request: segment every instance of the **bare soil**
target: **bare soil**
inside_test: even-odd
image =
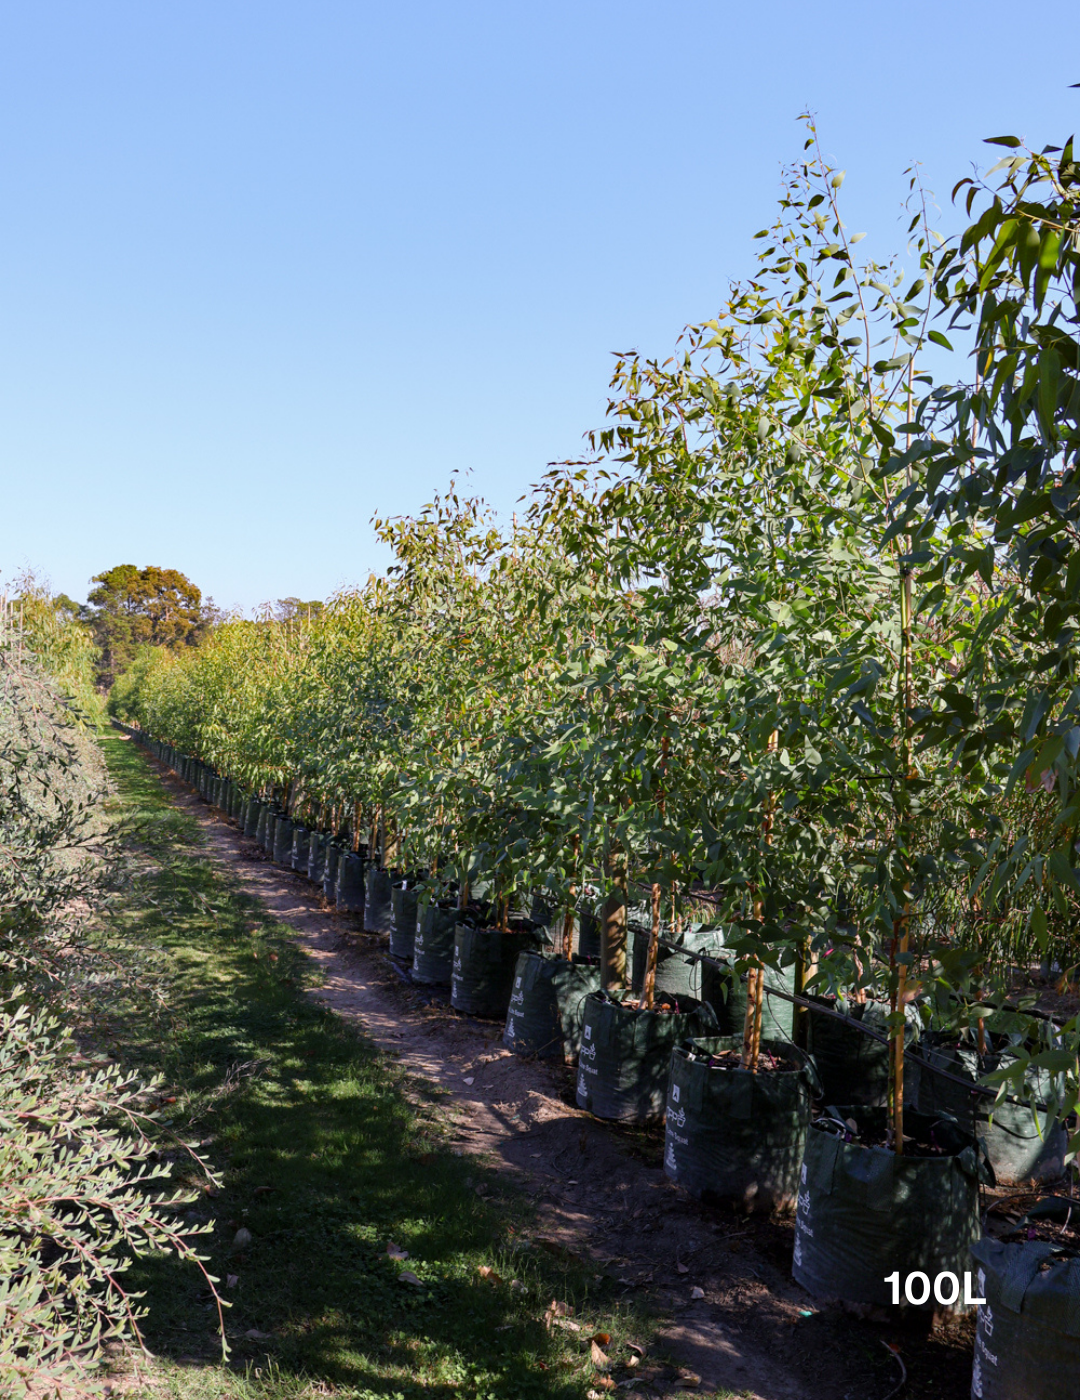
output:
[[[413,1075],[446,1090],[457,1152],[482,1156],[536,1205],[538,1243],[588,1259],[628,1291],[645,1290],[646,1301],[664,1321],[639,1374],[644,1382],[663,1371],[665,1390],[680,1367],[687,1389],[731,1391],[750,1400],[884,1400],[899,1396],[966,1400],[970,1393],[972,1320],[901,1323],[870,1320],[811,1299],[790,1278],[794,1222],[700,1205],[669,1184],[662,1170],[663,1129],[641,1130],[603,1122],[576,1108],[571,1069],[515,1056],[501,1044],[502,1024],[459,1015],[450,1008],[447,994],[411,984],[406,971],[389,959],[386,937],[363,933],[353,916],[337,914],[305,879],[271,863],[260,849],[170,772],[154,764],[176,803],[193,814],[205,832],[210,856],[285,926],[318,969],[319,985],[310,994],[357,1027]]]

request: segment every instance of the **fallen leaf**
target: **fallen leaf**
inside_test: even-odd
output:
[[[676,1383],[676,1389],[691,1389],[695,1390],[699,1388],[701,1384],[701,1377],[695,1373],[688,1371],[682,1371]]]
[[[703,1299],[705,1296],[704,1290],[697,1286],[694,1286],[691,1291],[691,1298],[696,1300],[699,1299]]]
[[[637,1344],[632,1342],[626,1342],[626,1348],[638,1357],[644,1357],[644,1348]]]
[[[594,1366],[599,1370],[606,1370],[610,1364],[609,1358],[598,1344],[594,1338],[590,1342],[590,1355]]]
[[[511,1281],[510,1286],[511,1291],[518,1293],[522,1293],[526,1292],[526,1287],[522,1281],[515,1279]]]
[[[573,1306],[553,1299],[549,1305],[547,1311],[554,1316],[563,1317],[569,1316],[573,1314],[574,1310]]]
[[[246,1227],[240,1227],[236,1232],[233,1243],[234,1249],[242,1249],[251,1244],[253,1238],[251,1233]]]
[[[494,1270],[491,1266],[479,1266],[478,1273],[481,1279],[489,1282],[495,1285],[499,1285],[503,1282],[501,1278]]]
[[[392,1260],[403,1261],[409,1258],[408,1252],[403,1250],[392,1241],[388,1241],[386,1248],[386,1253]]]
[[[640,1363],[640,1358],[636,1355],[632,1355],[626,1360],[625,1364],[627,1368],[632,1368],[637,1367]]]
[[[276,1191],[278,1189],[274,1186],[260,1186],[255,1188],[253,1193],[255,1196]]]
[[[410,1284],[419,1287],[423,1287],[422,1281],[411,1271],[402,1271],[398,1276],[398,1282]]]
[[[610,1345],[611,1339],[611,1335],[605,1332],[599,1331],[590,1338],[590,1341],[595,1343],[599,1346],[604,1347]]]
[[[680,1274],[685,1274],[689,1273],[689,1266],[688,1266],[677,1260],[676,1263],[676,1271]]]
[[[226,1281],[226,1287],[230,1289],[237,1287],[239,1280],[238,1276],[234,1274],[227,1274]]]
[[[244,1333],[245,1337],[252,1340],[266,1340],[271,1338],[272,1334],[253,1328]]]
[[[465,1085],[471,1086],[475,1083],[474,1077],[464,1077],[463,1081]]]

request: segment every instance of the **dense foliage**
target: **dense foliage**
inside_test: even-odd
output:
[[[842,176],[822,158],[812,127],[752,280],[734,288],[718,317],[686,331],[678,355],[662,364],[629,355],[618,360],[609,415],[586,460],[548,475],[509,532],[453,493],[414,518],[378,524],[399,561],[386,577],[334,600],[319,617],[227,624],[186,655],[143,654],[113,693],[119,710],[145,727],[322,825],[382,836],[383,859],[465,884],[481,868],[501,901],[538,890],[570,914],[585,891],[607,918],[607,981],[622,977],[617,910],[640,901],[672,921],[707,906],[747,968],[789,966],[800,986],[887,998],[894,1049],[893,1125],[901,1142],[904,1006],[918,998],[924,1016],[979,1021],[984,997],[1005,993],[1038,953],[1067,975],[1080,961],[1075,931],[1077,830],[1074,535],[1077,407],[1075,173],[1070,151],[1009,159],[1003,188],[955,246],[934,239],[917,179],[909,184],[914,275],[858,259],[838,206]],[[976,321],[978,382],[937,389],[920,366],[928,343],[951,349],[939,322],[944,308]],[[1057,1035],[1034,1022],[1016,1032],[1044,1067],[1073,1072],[1061,1111],[1075,1103],[1075,1022]]]
[[[151,1089],[95,1051],[92,1007],[106,997],[118,970],[95,950],[89,930],[101,901],[108,867],[107,786],[96,746],[29,649],[27,635],[0,616],[0,1138],[0,1275],[0,1390],[6,1396],[89,1393],[103,1342],[136,1324],[138,1302],[124,1291],[122,1277],[133,1251],[170,1248],[189,1258],[193,1248],[170,1218],[178,1199],[163,1180],[168,1168],[152,1162],[147,1097]]]

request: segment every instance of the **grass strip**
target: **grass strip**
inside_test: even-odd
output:
[[[307,966],[282,927],[205,855],[196,821],[172,805],[155,773],[135,745],[110,734],[102,738],[135,877],[117,904],[112,935],[116,948],[139,962],[130,986],[154,987],[112,1009],[111,1049],[167,1082],[161,1109],[176,1132],[199,1142],[223,1184],[216,1193],[178,1156],[197,1196],[187,1219],[212,1226],[205,1248],[226,1300],[231,1362],[221,1366],[214,1301],[196,1271],[165,1257],[137,1261],[129,1276],[149,1306],[144,1336],[159,1361],[142,1391],[192,1400],[294,1397],[517,1397],[569,1397],[612,1385],[591,1360],[590,1334],[608,1332],[607,1355],[628,1359],[624,1344],[647,1324],[619,1299],[615,1281],[529,1243],[529,1206],[482,1164],[455,1155],[446,1139],[445,1099],[439,1090],[407,1078],[391,1059],[304,994]],[[574,1311],[551,1327],[544,1314],[553,1299]]]

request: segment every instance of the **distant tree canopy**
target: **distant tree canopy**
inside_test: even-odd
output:
[[[286,622],[296,619],[313,620],[321,615],[324,609],[324,603],[319,600],[306,601],[295,597],[290,597],[278,600],[273,610],[273,615],[276,621]]]
[[[180,571],[150,566],[141,569],[127,563],[94,576],[85,615],[100,651],[98,682],[108,687],[130,664],[141,646],[160,646],[174,649],[196,643],[210,621],[199,589]]]

